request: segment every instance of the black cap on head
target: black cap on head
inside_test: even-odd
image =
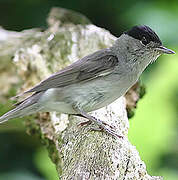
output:
[[[123,33],[126,34],[127,34],[132,37],[141,41],[142,41],[142,43],[146,45],[147,44],[151,41],[159,44],[162,45],[162,43],[157,34],[149,27],[145,25],[141,26],[134,26],[133,28],[126,32]]]

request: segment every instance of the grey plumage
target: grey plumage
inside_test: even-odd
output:
[[[66,86],[83,81],[89,81],[89,80],[97,78],[103,74],[108,73],[112,73],[113,70],[118,63],[118,59],[113,53],[110,49],[103,49],[85,57],[75,62],[69,66],[51,76],[37,85],[31,89],[25,92],[26,93],[33,92],[37,92],[44,91],[50,88],[58,88]]]
[[[40,105],[37,103],[39,99],[41,96],[41,91],[40,93],[36,93],[29,97],[28,97],[21,102],[18,103],[14,105],[17,106],[13,109],[9,111],[2,116],[0,118],[0,123],[2,123],[8,120],[9,119],[15,118],[18,117],[23,117],[23,116],[32,114],[37,112],[40,111]]]
[[[98,109],[107,105],[126,93],[129,88],[136,82],[141,74],[148,65],[159,57],[162,53],[173,54],[174,52],[162,46],[162,43],[156,33],[146,26],[136,26],[124,33],[117,39],[112,47],[98,51],[79,60],[60,71],[54,74],[31,89],[23,93],[33,93],[32,95],[23,101],[17,104],[17,107],[0,117],[0,123],[12,118],[19,117],[41,111],[45,112],[56,111],[68,114],[79,114],[88,119],[98,123],[106,132],[116,135],[104,126],[100,121],[85,113]]]

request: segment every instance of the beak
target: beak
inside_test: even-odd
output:
[[[174,51],[163,46],[160,46],[156,48],[157,50],[163,53],[168,54],[175,54],[175,52]]]

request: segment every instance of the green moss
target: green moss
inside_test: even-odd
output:
[[[35,117],[33,116],[29,116],[25,121],[26,130],[29,135],[37,136],[42,144],[47,148],[48,152],[48,154],[53,163],[55,164],[59,173],[62,173],[62,170],[59,165],[60,165],[61,161],[60,155],[59,155],[54,142],[46,137],[44,133],[42,133],[40,127],[34,120]]]
[[[61,165],[60,166],[62,160],[60,155],[57,149],[56,150],[56,146],[55,144],[52,140],[45,138],[42,139],[44,145],[45,142],[45,147],[47,148],[48,152],[48,154],[53,163],[56,165],[56,168],[59,174],[62,174],[62,170]]]
[[[143,98],[146,93],[146,88],[144,84],[142,83],[141,82],[138,90],[139,94],[139,99]]]
[[[139,85],[134,90],[137,94],[139,96],[139,100],[143,98],[146,92],[146,89],[144,84],[139,81]],[[133,107],[127,107],[126,109],[128,118],[131,119],[133,116],[134,118],[134,116],[136,112],[136,106],[138,102],[139,101],[135,102],[135,106]]]
[[[16,96],[17,92],[17,89],[18,85],[13,85],[15,86],[11,86],[11,87],[8,91],[7,99],[8,98],[10,98]]]
[[[133,109],[126,108],[127,114],[128,119],[132,118],[135,114],[135,108],[131,108]]]
[[[41,131],[39,125],[34,121],[35,115],[30,115],[32,116],[28,116],[25,120],[24,123],[25,121],[25,125],[27,134],[31,135],[35,135],[39,137],[40,139],[41,135]]]

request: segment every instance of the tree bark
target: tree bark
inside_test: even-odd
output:
[[[41,140],[46,146],[49,152],[49,155],[56,166],[60,179],[64,180],[68,179],[87,180],[100,179],[117,180],[159,180],[163,178],[159,177],[154,177],[147,174],[145,163],[140,158],[136,149],[129,141],[127,137],[129,126],[126,109],[126,97],[122,97],[117,100],[108,106],[91,113],[91,114],[114,127],[117,133],[124,138],[116,138],[103,132],[92,131],[92,128],[95,128],[95,124],[84,126],[78,126],[79,123],[86,121],[86,119],[70,115],[60,114],[56,112],[46,113],[40,113],[36,115],[24,118],[28,134],[39,134]],[[48,29],[42,32],[40,29],[32,29],[19,32],[14,32],[0,29],[0,49],[1,73],[0,80],[4,82],[0,84],[1,91],[0,98],[4,102],[11,95],[9,89],[14,89],[18,93],[28,89],[40,81],[75,61],[97,50],[111,46],[116,38],[107,31],[94,25],[84,16],[78,13],[60,8],[53,8],[50,13],[48,19]]]

